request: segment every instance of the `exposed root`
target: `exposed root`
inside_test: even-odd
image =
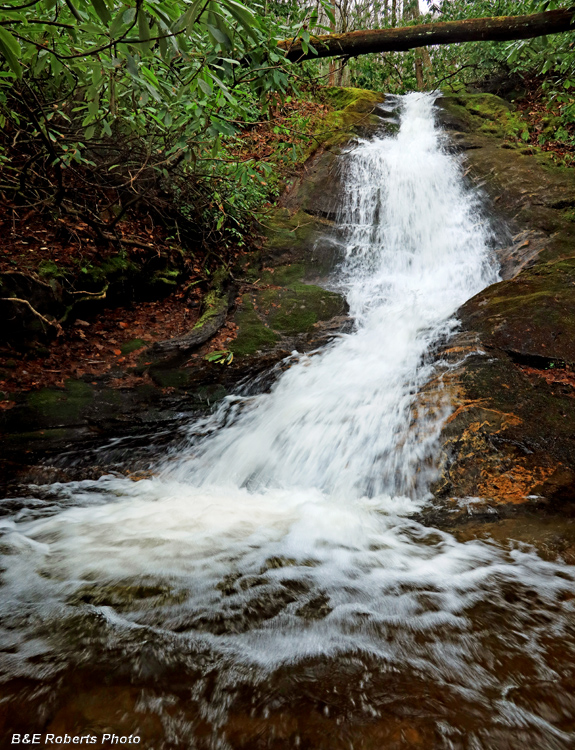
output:
[[[56,328],[59,336],[62,332],[62,328],[60,324],[56,321],[50,320],[37,311],[30,303],[29,301],[21,298],[11,297],[0,298],[3,301],[19,303],[24,305],[29,308],[30,311],[41,320],[48,325]]]

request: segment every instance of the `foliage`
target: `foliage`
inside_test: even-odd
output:
[[[217,363],[222,365],[226,364],[227,365],[231,364],[233,360],[233,353],[228,350],[219,350],[208,353],[204,358],[204,359],[210,362]]]
[[[78,213],[104,239],[109,238],[130,206],[144,204],[175,226],[178,235],[212,240],[239,237],[252,210],[266,197],[261,188],[269,168],[253,159],[238,161],[233,158],[233,143],[240,129],[268,115],[271,104],[295,87],[283,54],[276,49],[276,40],[300,31],[306,20],[316,24],[318,11],[302,6],[288,17],[268,13],[257,3],[249,8],[237,0],[39,0],[3,5],[0,27],[0,157],[2,191],[29,203],[55,206],[61,211]]]

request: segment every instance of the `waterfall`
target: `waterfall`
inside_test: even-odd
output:
[[[280,379],[273,391],[250,403],[234,426],[221,431],[201,447],[198,457],[182,462],[172,476],[195,484],[316,489],[346,498],[383,494],[398,495],[424,493],[428,473],[422,471],[449,403],[437,404],[431,416],[420,409],[414,421],[413,412],[419,390],[432,374],[431,351],[453,328],[456,308],[497,277],[489,258],[487,230],[478,223],[479,212],[476,195],[465,187],[458,162],[444,149],[444,136],[434,123],[433,96],[414,93],[402,98],[401,123],[398,135],[359,142],[346,161],[345,193],[339,219],[347,252],[340,278],[356,323],[355,333],[344,335],[321,355],[303,359]]]
[[[90,636],[80,640],[82,664],[128,659],[135,682],[143,672],[139,658],[127,659],[141,641],[154,650],[153,664],[197,665],[206,654],[217,654],[220,705],[212,695],[201,708],[204,718],[224,717],[238,676],[255,691],[276,668],[353,654],[375,660],[374,674],[417,675],[439,706],[447,689],[456,696],[450,716],[456,716],[460,699],[483,711],[476,738],[487,722],[533,732],[524,746],[540,746],[541,737],[556,737],[558,749],[568,735],[532,710],[507,703],[507,691],[526,674],[535,682],[556,679],[545,645],[550,626],[538,611],[554,611],[554,638],[566,638],[574,591],[573,572],[565,566],[544,561],[531,550],[472,539],[463,543],[444,531],[424,526],[414,516],[428,501],[437,438],[450,409],[448,394],[438,390],[424,402],[418,394],[437,370],[437,349],[456,328],[455,312],[462,303],[497,278],[476,195],[465,184],[459,160],[450,153],[434,120],[433,95],[411,94],[400,98],[399,132],[358,142],[345,160],[345,188],[339,222],[345,255],[335,281],[347,297],[355,330],[339,335],[321,351],[296,357],[267,394],[230,398],[219,413],[203,422],[204,440],[187,440],[154,477],[136,482],[117,476],[54,486],[58,501],[47,514],[21,514],[0,522],[6,556],[2,593],[9,603],[0,630],[10,647],[10,675],[39,676],[58,669],[53,652],[69,653],[79,627],[78,607],[90,623]],[[451,743],[447,717],[438,731],[447,738],[438,748],[462,747]],[[361,700],[376,716],[379,704],[361,688]],[[407,679],[405,701],[413,700]],[[473,748],[495,747],[478,740]]]

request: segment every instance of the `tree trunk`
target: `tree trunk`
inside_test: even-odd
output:
[[[293,62],[343,55],[350,56],[389,51],[401,51],[429,45],[440,45],[476,41],[506,41],[536,37],[575,29],[575,7],[521,16],[489,17],[459,21],[425,24],[418,26],[349,32],[312,37],[311,41],[316,52],[304,53],[299,40],[289,39],[278,42],[278,47],[286,51],[286,57]]]
[[[425,87],[423,71],[422,48],[415,48],[415,70],[417,89],[419,91],[423,91]]]

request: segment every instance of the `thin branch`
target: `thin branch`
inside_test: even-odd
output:
[[[3,297],[5,298],[0,298],[0,300],[9,302],[20,303],[28,307],[32,313],[42,320],[45,323],[57,329],[58,332],[61,333],[62,329],[60,325],[57,321],[52,321],[45,317],[40,313],[31,305],[29,301],[24,299],[13,297]]]

